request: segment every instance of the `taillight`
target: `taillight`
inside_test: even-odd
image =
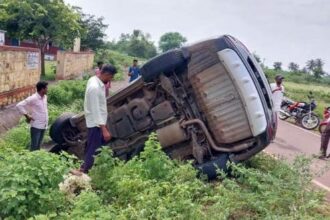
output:
[[[268,123],[267,130],[267,134],[270,139],[270,140],[274,140],[275,138],[278,124],[278,120],[277,113],[275,112],[273,112],[272,117],[269,124]]]

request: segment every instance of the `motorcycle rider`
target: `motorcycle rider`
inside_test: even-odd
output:
[[[282,85],[284,77],[281,75],[276,75],[275,79],[275,83],[271,83],[270,85],[272,92],[272,97],[274,105],[274,110],[275,112],[279,112],[281,109],[281,105],[284,94],[284,86]]]

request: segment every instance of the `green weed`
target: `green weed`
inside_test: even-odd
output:
[[[69,168],[74,166],[70,155],[61,156],[42,151],[36,151],[32,152],[24,151],[18,153],[12,152],[0,153],[1,158],[0,161],[0,216],[3,218],[10,217],[13,219],[26,219],[29,217],[39,214],[45,214],[51,212],[58,212],[65,209],[69,202],[65,200],[65,196],[58,190],[58,185],[63,179],[63,174],[67,173]]]

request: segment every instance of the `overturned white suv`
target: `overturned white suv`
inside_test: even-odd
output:
[[[216,167],[224,168],[228,161],[238,162],[248,159],[265,148],[275,136],[277,124],[276,116],[272,109],[271,92],[264,73],[254,57],[241,42],[231,36],[226,35],[189,46],[169,51],[150,60],[142,66],[141,71],[142,77],[107,99],[108,111],[108,120],[107,125],[113,136],[112,140],[107,144],[113,151],[115,156],[126,160],[131,158],[142,150],[145,142],[151,132],[156,132],[164,151],[172,158],[194,160],[194,164],[211,178],[216,175]],[[83,114],[74,115],[66,114],[58,118],[50,128],[50,136],[58,145],[55,150],[63,149],[73,153],[82,158],[84,154],[87,136],[87,130]]]

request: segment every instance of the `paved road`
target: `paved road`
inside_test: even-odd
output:
[[[316,133],[312,132],[306,130],[284,121],[279,120],[279,123],[276,140],[271,145],[267,147],[265,151],[268,153],[274,154],[277,157],[283,157],[290,161],[292,161],[295,156],[301,155],[305,155],[310,156],[319,154],[320,140],[320,135]],[[312,170],[316,173],[322,169],[326,171],[320,176],[314,178],[313,183],[327,191],[327,195],[328,201],[330,198],[330,158],[329,161],[314,159],[312,163]],[[330,148],[329,147],[328,154],[329,152]]]

